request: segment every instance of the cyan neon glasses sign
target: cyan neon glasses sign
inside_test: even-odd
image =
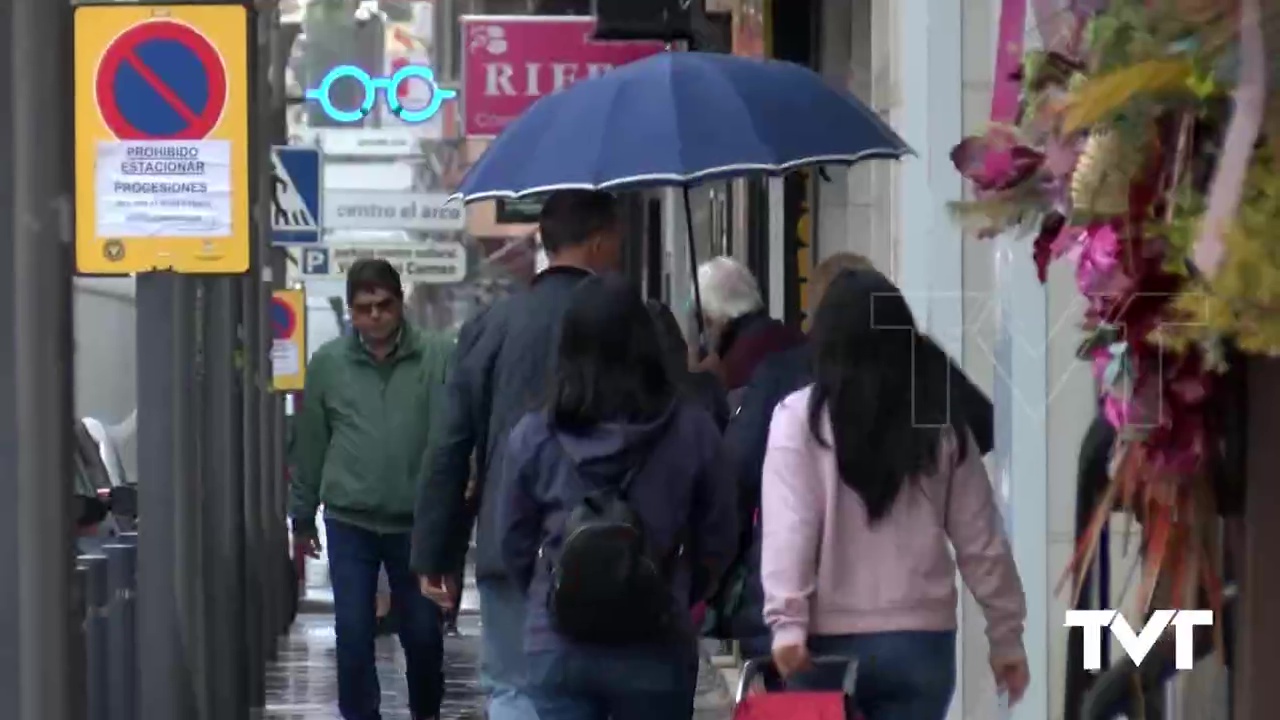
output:
[[[388,109],[397,117],[405,123],[418,123],[428,121],[440,111],[444,103],[457,97],[457,90],[438,87],[431,69],[423,66],[409,65],[402,67],[389,77],[374,78],[361,68],[351,65],[343,65],[334,68],[324,77],[317,88],[305,90],[305,99],[319,103],[322,110],[333,120],[343,123],[358,123],[371,114],[379,92],[383,93]],[[345,79],[359,83],[364,91],[363,102],[355,109],[336,108],[331,99],[334,84]],[[405,107],[400,99],[402,85],[413,79],[420,80],[430,88],[430,100],[424,107],[413,109]]]

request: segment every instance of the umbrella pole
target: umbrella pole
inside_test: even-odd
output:
[[[684,184],[682,188],[686,229],[686,236],[689,264],[692,280],[696,321],[700,346],[705,342],[705,331],[700,288],[697,275],[698,266],[693,228],[690,192],[689,184]],[[700,348],[700,358],[704,353],[705,348]]]

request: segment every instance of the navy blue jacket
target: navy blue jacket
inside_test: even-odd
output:
[[[476,527],[475,569],[478,578],[494,578],[504,576],[494,525],[493,485],[500,474],[501,450],[510,430],[528,411],[542,404],[551,374],[561,321],[571,301],[573,289],[591,273],[572,267],[551,267],[538,275],[529,289],[502,299],[463,326],[459,335],[445,391],[431,411],[440,415],[441,434],[424,460],[416,504],[411,563],[414,571],[422,575],[452,575],[461,569],[474,520]],[[471,474],[474,456],[479,496],[478,512],[464,500]]]
[[[527,651],[563,649],[567,643],[553,632],[547,610],[551,563],[559,554],[566,516],[580,503],[590,486],[619,482],[634,465],[641,468],[632,482],[627,501],[642,520],[654,557],[668,557],[685,541],[684,561],[677,564],[672,581],[673,603],[693,638],[688,609],[709,594],[737,553],[738,528],[734,487],[724,456],[723,440],[710,414],[693,402],[677,401],[661,418],[647,425],[600,425],[587,434],[566,434],[551,428],[546,412],[530,413],[511,432],[505,458],[497,525],[503,560],[510,578],[528,591]]]

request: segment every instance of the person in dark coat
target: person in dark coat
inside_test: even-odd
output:
[[[771,419],[776,405],[787,396],[812,382],[810,346],[804,344],[769,356],[761,362],[742,392],[740,404],[726,431],[726,439],[738,484],[740,522],[744,534],[740,544],[743,555],[735,568],[738,583],[736,607],[727,607],[722,601],[717,609],[728,612],[726,617],[717,617],[712,633],[739,640],[744,657],[768,657],[771,639],[763,621],[763,590],[760,583],[760,541],[756,519],[760,502],[761,475]],[[935,343],[930,341],[924,346],[931,356],[919,360],[922,369],[938,363],[948,363],[951,379],[952,407],[963,413],[980,452],[985,455],[992,450],[994,413],[991,401]],[[810,297],[811,311],[820,304],[826,288],[841,272],[872,267],[867,259],[854,253],[833,255],[819,264],[810,277]],[[727,579],[725,591],[729,593],[732,580]]]
[[[671,379],[655,327],[638,293],[622,278],[592,278],[579,285],[564,321],[548,408],[528,414],[512,430],[505,458],[498,519],[502,553],[510,578],[527,594],[528,619],[523,643],[529,655],[529,692],[541,720],[687,720],[692,715],[696,668],[696,635],[688,608],[705,598],[735,554],[738,534],[733,482],[726,476],[722,438],[707,410],[685,396]],[[669,577],[672,632],[628,645],[584,644],[561,635],[548,608],[555,563],[565,540],[566,520],[592,489],[622,481],[634,472],[624,499],[640,521],[653,556],[675,558]]]
[[[723,431],[729,421],[729,407],[725,390],[716,376],[708,371],[690,371],[686,364],[689,349],[683,333],[674,314],[668,306],[656,300],[650,299],[645,304],[657,327],[658,341],[670,374],[678,388],[705,407],[711,414],[718,427]]]
[[[461,568],[473,527],[476,523],[475,571],[481,606],[482,638],[481,682],[489,696],[489,720],[522,720],[536,716],[523,691],[526,659],[523,644],[525,601],[523,589],[510,580],[499,549],[500,534],[495,530],[497,504],[492,489],[500,475],[506,438],[519,419],[544,401],[561,322],[577,284],[597,273],[617,271],[621,256],[621,236],[616,201],[609,193],[579,190],[554,192],[545,202],[539,220],[540,237],[550,263],[525,291],[502,299],[463,326],[455,348],[443,403],[430,410],[442,417],[442,433],[423,463],[413,532],[412,567],[420,575],[422,592],[447,609],[455,603],[457,569]],[[474,455],[478,514],[468,510],[467,489]]]
[[[799,346],[805,341],[803,334],[769,315],[757,281],[746,266],[731,258],[722,256],[709,259],[698,268],[697,275],[708,353],[705,358],[693,358],[692,366],[697,370],[712,370],[720,378],[729,395],[730,409],[736,409],[738,396],[760,362],[771,354]]]

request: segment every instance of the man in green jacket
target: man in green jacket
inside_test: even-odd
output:
[[[353,334],[327,342],[310,359],[302,409],[297,422],[291,514],[296,541],[306,544],[313,555],[320,551],[315,512],[323,504],[336,623],[339,709],[344,720],[380,720],[381,693],[375,668],[376,598],[380,568],[385,570],[399,621],[398,633],[406,658],[410,706],[414,720],[437,719],[443,691],[443,641],[439,606],[421,595],[409,562],[417,479],[422,461],[433,434],[430,419],[431,397],[442,389],[453,341],[412,327],[403,317],[403,290],[399,273],[385,260],[359,260],[347,272],[347,299]]]

